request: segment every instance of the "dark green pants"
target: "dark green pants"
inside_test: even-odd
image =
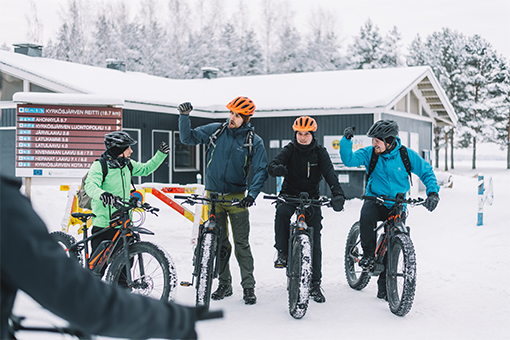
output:
[[[232,246],[229,240],[229,230],[227,220],[227,215],[229,219],[234,243],[234,252],[240,268],[241,278],[241,286],[244,288],[255,288],[255,281],[253,273],[254,269],[254,262],[249,242],[249,235],[250,229],[248,209],[244,209],[234,206],[216,204],[216,221],[222,228],[222,234],[221,253],[219,263],[219,284],[228,285],[232,285],[232,278],[229,265],[230,256],[232,251]],[[231,199],[236,198],[240,200],[245,197],[244,193],[238,193],[221,196],[219,198]]]

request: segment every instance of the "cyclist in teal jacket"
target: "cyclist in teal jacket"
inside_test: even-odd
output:
[[[232,247],[229,241],[227,222],[229,216],[235,247],[235,253],[241,272],[241,285],[243,289],[243,298],[246,304],[256,304],[256,297],[254,293],[255,281],[253,273],[254,269],[254,262],[249,243],[249,232],[250,228],[248,207],[252,206],[268,177],[267,169],[267,157],[262,138],[252,132],[254,128],[249,121],[255,110],[255,106],[252,100],[246,97],[237,97],[226,105],[230,112],[226,127],[208,149],[206,157],[206,166],[205,189],[209,192],[218,192],[220,197],[229,200],[236,198],[240,200],[239,206],[217,206],[216,215],[216,221],[223,227],[222,240],[222,254],[219,261],[219,288],[210,296],[214,300],[220,300],[233,294],[232,285],[232,279],[229,267],[229,261]],[[192,129],[189,114],[193,108],[190,102],[179,104],[179,129],[181,142],[189,145],[209,144],[212,136],[223,125],[220,123],[212,123]],[[250,186],[247,185],[250,157],[253,171],[253,178]],[[250,132],[253,133],[253,142],[250,153],[247,136]]]
[[[390,120],[381,120],[372,125],[367,134],[373,140],[372,145],[353,152],[351,139],[354,134],[354,127],[345,128],[344,135],[340,142],[340,155],[343,163],[349,167],[365,166],[368,171],[373,150],[379,156],[375,167],[367,182],[365,195],[395,198],[397,193],[407,193],[410,189],[410,180],[399,150],[402,146],[400,139],[397,135],[399,130],[397,122]],[[373,266],[376,242],[376,234],[374,229],[378,221],[383,221],[388,218],[391,205],[382,206],[371,200],[365,200],[360,214],[360,236],[364,255],[359,265],[365,268]],[[424,206],[430,211],[435,209],[439,201],[439,187],[431,165],[411,149],[407,149],[412,172],[417,175],[426,187],[427,198]],[[386,271],[380,274],[378,282],[378,298],[387,299],[386,290]]]

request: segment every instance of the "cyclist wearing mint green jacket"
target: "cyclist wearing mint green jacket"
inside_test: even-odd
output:
[[[353,152],[351,139],[354,134],[355,127],[349,127],[344,130],[344,137],[340,142],[340,155],[343,163],[349,167],[365,166],[368,172],[373,150],[378,156],[377,163],[367,182],[365,195],[372,196],[383,196],[391,198],[395,198],[398,193],[407,193],[410,189],[409,175],[404,165],[399,148],[403,147],[400,139],[397,135],[399,130],[397,122],[390,120],[381,120],[372,125],[367,134],[373,140],[372,145]],[[382,206],[371,200],[365,200],[360,215],[360,237],[364,255],[360,263],[361,268],[370,268],[374,263],[374,258],[376,242],[376,233],[374,229],[378,221],[385,221],[389,216],[391,205]],[[431,165],[411,149],[406,149],[411,167],[411,172],[417,175],[426,187],[427,198],[424,205],[429,211],[434,211],[439,201],[439,187]],[[386,270],[379,275],[377,298],[387,299],[386,288]]]
[[[163,162],[168,155],[169,149],[168,145],[164,141],[160,144],[157,152],[147,163],[142,163],[129,159],[133,151],[130,147],[137,143],[129,134],[123,131],[117,131],[106,134],[104,142],[106,150],[101,156],[106,162],[108,169],[107,174],[103,182],[103,170],[100,162],[96,161],[92,164],[88,173],[85,185],[85,190],[88,196],[92,197],[92,212],[97,216],[92,219],[92,235],[108,227],[112,214],[117,210],[112,206],[117,198],[128,201],[130,197],[132,176],[147,176],[157,169]],[[91,241],[92,251],[104,240],[112,239],[116,231],[112,229],[113,230],[105,232]]]
[[[223,228],[222,237],[222,254],[219,260],[219,288],[210,296],[214,300],[220,300],[233,294],[231,273],[229,267],[229,262],[232,246],[229,241],[229,235],[227,225],[227,214],[230,220],[235,249],[235,254],[241,271],[241,283],[245,304],[251,305],[256,303],[255,289],[254,268],[254,262],[249,243],[249,232],[250,228],[248,207],[252,206],[268,177],[267,169],[267,156],[262,139],[253,132],[254,128],[249,121],[255,110],[255,106],[252,100],[246,97],[238,97],[225,106],[231,111],[226,125],[221,131],[222,123],[212,123],[192,129],[189,114],[193,108],[190,102],[179,104],[179,129],[181,142],[188,145],[207,144],[213,140],[207,152],[205,187],[207,192],[217,192],[220,198],[230,199],[238,198],[241,203],[237,206],[229,206],[217,205],[216,210],[216,221]],[[247,180],[250,164],[250,157],[253,171],[253,179],[248,189]],[[249,135],[253,136],[251,147],[249,139]],[[212,135],[217,136],[215,141]]]

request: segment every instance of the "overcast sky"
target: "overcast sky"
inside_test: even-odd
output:
[[[407,52],[407,47],[418,33],[423,39],[433,32],[438,31],[445,27],[457,30],[462,33],[469,36],[477,34],[489,41],[496,50],[510,61],[510,0],[431,0],[425,1],[406,0],[291,0],[292,7],[296,13],[296,22],[300,25],[306,25],[310,10],[318,5],[337,15],[337,31],[343,40],[357,34],[369,17],[379,28],[381,35],[385,35],[393,26],[397,26],[402,35],[403,40],[404,52]],[[27,33],[27,13],[30,13],[30,0],[0,0],[0,44],[6,42],[9,46],[13,43],[26,41]],[[67,3],[67,0],[36,0],[38,15],[43,24],[43,41],[53,38],[59,26],[59,6]],[[256,17],[260,11],[257,7],[259,0],[244,1],[251,6]],[[233,7],[239,0],[224,0]],[[128,0],[127,3],[139,3],[135,0]],[[98,0],[89,0],[93,2]]]

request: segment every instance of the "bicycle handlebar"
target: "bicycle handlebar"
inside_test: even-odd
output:
[[[199,203],[204,204],[204,202],[217,203],[229,203],[234,206],[239,204],[240,203],[239,199],[235,198],[230,200],[227,200],[223,198],[219,199],[218,198],[202,196],[197,194],[190,194],[192,195],[188,196],[175,195],[174,198],[179,199],[183,199],[185,200],[182,204],[186,203],[192,205]]]
[[[361,198],[365,200],[373,200],[380,204],[384,204],[385,201],[390,202],[394,202],[400,204],[407,204],[415,206],[416,205],[422,205],[425,203],[425,199],[421,197],[419,197],[415,199],[410,198],[406,199],[404,195],[406,194],[397,194],[397,197],[395,198],[386,197],[382,196],[371,196],[363,195]]]
[[[156,214],[160,209],[156,207],[152,207],[150,204],[146,203],[140,203],[138,197],[131,197],[129,201],[125,201],[123,200],[119,197],[118,196],[116,200],[113,204],[115,208],[120,209],[125,208],[123,209],[130,210],[138,208],[139,208],[151,213],[157,216],[157,214]]]
[[[289,203],[295,203],[299,204],[302,203],[315,206],[322,206],[324,205],[330,207],[330,199],[323,197],[316,199],[312,198],[308,198],[308,194],[304,195],[297,196],[283,195],[278,196],[270,195],[264,195],[263,198],[268,199],[277,200]]]

